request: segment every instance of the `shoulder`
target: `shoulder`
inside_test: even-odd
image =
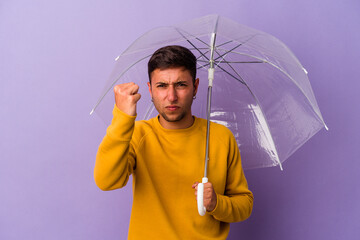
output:
[[[229,128],[228,128],[224,125],[217,122],[211,121],[211,124],[212,130],[213,128],[216,133],[225,134],[227,136],[231,136],[233,135]]]
[[[144,138],[150,134],[153,134],[154,132],[154,122],[155,118],[154,118],[147,120],[143,120],[135,121],[135,124],[133,136],[133,140],[139,142]]]
[[[234,136],[230,129],[218,122],[212,121],[210,121],[210,136],[215,139],[221,141],[225,143],[229,143],[231,141],[235,140]],[[207,121],[206,119],[198,118],[199,121],[201,126],[206,130]]]
[[[216,138],[218,142],[220,142],[228,147],[231,145],[237,145],[235,138],[233,134],[230,129],[225,126],[221,124],[216,122],[212,122],[211,125],[210,135],[214,134],[213,135],[215,139]]]
[[[148,120],[143,120],[135,121],[135,131],[140,133],[143,134],[147,133],[148,132],[152,132],[155,126],[154,127],[154,122],[155,118],[152,118]]]
[[[211,132],[212,131],[216,132],[214,133],[219,133],[227,135],[232,135],[232,133],[225,125],[220,122],[211,120],[210,123]],[[207,122],[207,120],[202,118],[197,118],[197,119],[200,123],[201,126],[206,128]]]

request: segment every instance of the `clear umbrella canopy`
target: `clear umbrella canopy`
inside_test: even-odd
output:
[[[94,109],[106,123],[110,123],[114,104],[113,87],[117,84],[133,81],[140,86],[139,92],[142,96],[137,108],[138,115],[137,119],[148,119],[158,114],[152,103],[148,89],[147,63],[152,54],[161,47],[168,45],[179,45],[189,48],[197,58],[198,71],[197,76],[200,80],[197,98],[193,104],[192,110],[193,114],[206,119],[207,108],[208,69],[210,65],[211,40],[215,33],[213,58],[214,62],[215,74],[213,84],[210,120],[227,126],[233,133],[240,149],[244,169],[275,166],[279,165],[322,128],[326,126],[322,117],[305,70],[297,59],[283,43],[271,35],[245,26],[217,15],[210,15],[181,24],[173,26],[157,28],[148,32],[139,38],[116,59],[115,67]]]

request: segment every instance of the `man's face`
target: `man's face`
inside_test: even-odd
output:
[[[193,101],[193,98],[196,94],[199,81],[197,78],[194,84],[189,71],[181,67],[179,68],[172,68],[161,70],[156,68],[151,74],[151,84],[148,83],[150,93],[156,108],[160,115],[160,122],[165,128],[164,123],[173,127],[179,126],[179,128],[186,127],[188,123],[192,122],[191,106]]]

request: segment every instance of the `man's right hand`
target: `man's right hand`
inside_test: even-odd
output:
[[[132,82],[128,83],[126,83],[117,85],[114,87],[115,103],[118,108],[125,113],[131,116],[135,116],[136,114],[136,105],[139,100],[142,96],[138,93],[139,87],[138,85]]]

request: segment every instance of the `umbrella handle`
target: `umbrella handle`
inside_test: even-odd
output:
[[[198,184],[197,197],[197,202],[199,215],[204,216],[206,212],[206,208],[205,208],[203,203],[204,187],[204,183],[206,183],[208,182],[208,178],[204,177],[203,179],[202,177],[202,183],[200,183]]]

